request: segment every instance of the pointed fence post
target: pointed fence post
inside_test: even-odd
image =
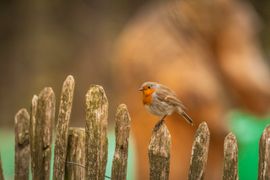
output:
[[[224,161],[223,176],[223,180],[237,180],[238,178],[238,149],[237,140],[233,133],[229,133],[226,137],[224,143]]]
[[[30,140],[29,133],[30,121],[30,117],[26,109],[22,109],[18,111],[18,112],[15,116],[15,180],[28,180],[29,176],[29,172],[30,152]]]
[[[171,137],[171,136],[167,127],[164,122],[157,131],[153,131],[149,146],[148,147],[148,152],[150,167],[150,180],[167,180],[169,179],[170,159]]]
[[[116,123],[115,128],[116,144],[114,156],[113,160],[112,171],[111,179],[114,180],[125,180],[127,175],[127,169],[128,149],[128,141],[130,129],[130,118],[126,105],[122,104],[118,106],[115,118]]]
[[[265,128],[261,137],[259,145],[259,166],[258,179],[261,180],[269,180],[270,178],[270,124],[269,126]]]
[[[68,76],[64,82],[63,84],[61,96],[60,103],[58,118],[57,124],[56,127],[56,136],[54,154],[54,170],[53,175],[54,173],[53,179],[56,180],[64,180],[65,170],[66,153],[67,148],[68,134],[68,130],[73,99],[74,89],[75,84],[74,79],[72,76]]]
[[[104,180],[105,176],[105,172],[107,160],[108,148],[107,130],[108,106],[108,101],[104,91],[102,87],[97,85],[92,85],[88,91],[86,95],[86,130],[85,128],[86,134],[86,166],[85,179],[98,180]]]
[[[190,167],[189,171],[188,180],[198,180],[203,179],[204,173],[206,167],[208,155],[209,142],[210,138],[210,133],[207,125],[206,122],[202,122],[199,126],[197,130],[195,135],[195,139],[193,143],[191,156]]]
[[[34,95],[32,99],[31,106],[30,124],[30,146],[31,160],[31,164],[32,176],[36,165],[35,163],[37,162],[36,157],[36,150],[35,146],[36,142],[35,143],[36,137],[35,138],[36,121],[36,115],[37,111],[38,97],[37,95]]]
[[[34,142],[35,152],[34,165],[35,163],[33,174],[33,179],[38,180],[49,180],[50,176],[50,166],[52,141],[52,137],[53,127],[55,115],[55,96],[53,91],[52,88],[44,88],[39,94],[37,107],[36,118],[35,138]]]
[[[66,160],[65,180],[84,180],[85,178],[85,129],[81,128],[69,128],[68,137],[67,155]]]

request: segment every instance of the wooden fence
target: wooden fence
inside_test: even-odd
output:
[[[91,85],[86,95],[86,124],[85,128],[79,128],[69,127],[70,116],[71,112],[75,82],[72,76],[68,76],[63,84],[58,115],[56,128],[53,171],[53,179],[58,180],[69,179],[67,180],[80,179],[102,180],[108,178],[115,180],[122,180],[126,179],[127,173],[128,143],[131,120],[126,105],[122,104],[117,108],[115,118],[115,126],[116,144],[112,167],[112,174],[105,177],[105,171],[107,162],[108,146],[107,132],[108,108],[108,101],[105,93],[102,87],[97,85]],[[53,130],[55,115],[55,96],[52,88],[44,88],[38,96],[34,95],[32,100],[30,113],[25,109],[19,110],[15,117],[15,180],[25,180],[29,179],[29,165],[31,164],[32,179],[37,180],[48,180],[50,177],[50,168],[52,145]],[[168,180],[169,176],[171,137],[170,133],[164,123],[157,132],[153,132],[148,149],[148,155],[150,166],[150,180]],[[202,122],[199,126],[196,132],[191,152],[191,158],[188,179],[193,180],[203,179],[207,161],[210,133],[206,123]],[[225,139],[224,144],[224,161],[223,180],[238,180],[238,150],[237,141],[234,135],[230,132]],[[258,179],[265,180],[270,178],[270,125],[264,131],[260,140]],[[4,179],[0,156],[0,180]]]

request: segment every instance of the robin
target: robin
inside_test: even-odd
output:
[[[165,118],[175,112],[182,116],[189,124],[193,125],[193,123],[192,119],[184,110],[186,109],[182,102],[178,99],[176,95],[172,90],[165,86],[161,84],[159,84],[155,82],[144,82],[139,89],[139,91],[142,91],[143,95],[143,103],[146,109],[151,113],[157,116],[161,117],[161,119],[155,126],[154,130],[157,130],[164,121]]]

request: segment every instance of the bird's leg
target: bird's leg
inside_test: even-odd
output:
[[[156,124],[154,128],[154,131],[157,131],[163,123],[165,119],[167,116],[168,115],[164,115]]]

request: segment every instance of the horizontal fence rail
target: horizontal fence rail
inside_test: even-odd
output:
[[[63,84],[62,89],[57,120],[56,128],[53,127],[55,122],[55,105],[56,99],[52,88],[45,88],[37,95],[33,96],[31,103],[30,113],[25,109],[19,110],[15,117],[15,179],[25,180],[29,179],[31,169],[33,180],[50,180],[50,173],[53,173],[53,180],[89,180],[104,180],[106,177],[114,180],[123,180],[127,179],[127,166],[129,137],[131,125],[131,119],[126,105],[122,104],[118,106],[115,116],[115,133],[116,143],[112,166],[112,172],[111,177],[105,176],[105,171],[107,163],[108,149],[107,127],[108,125],[108,112],[109,104],[104,89],[98,85],[91,85],[85,97],[85,102],[86,122],[84,128],[79,128],[69,127],[70,118],[72,107],[75,82],[73,76],[68,76]],[[171,137],[169,130],[165,124],[162,124],[159,129],[153,131],[148,148],[148,155],[150,168],[148,173],[151,180],[169,180],[170,161]],[[190,164],[188,175],[188,180],[194,180],[203,179],[208,157],[208,152],[210,137],[210,133],[206,122],[202,122],[195,133],[194,140],[191,151]],[[237,140],[233,133],[229,133],[224,140],[224,155],[223,180],[238,180],[238,149]],[[258,179],[263,180],[269,179],[270,175],[270,125],[264,131],[260,140]],[[51,162],[53,129],[55,129],[55,142],[53,172],[49,171]],[[0,155],[0,180],[4,180],[2,165]]]

